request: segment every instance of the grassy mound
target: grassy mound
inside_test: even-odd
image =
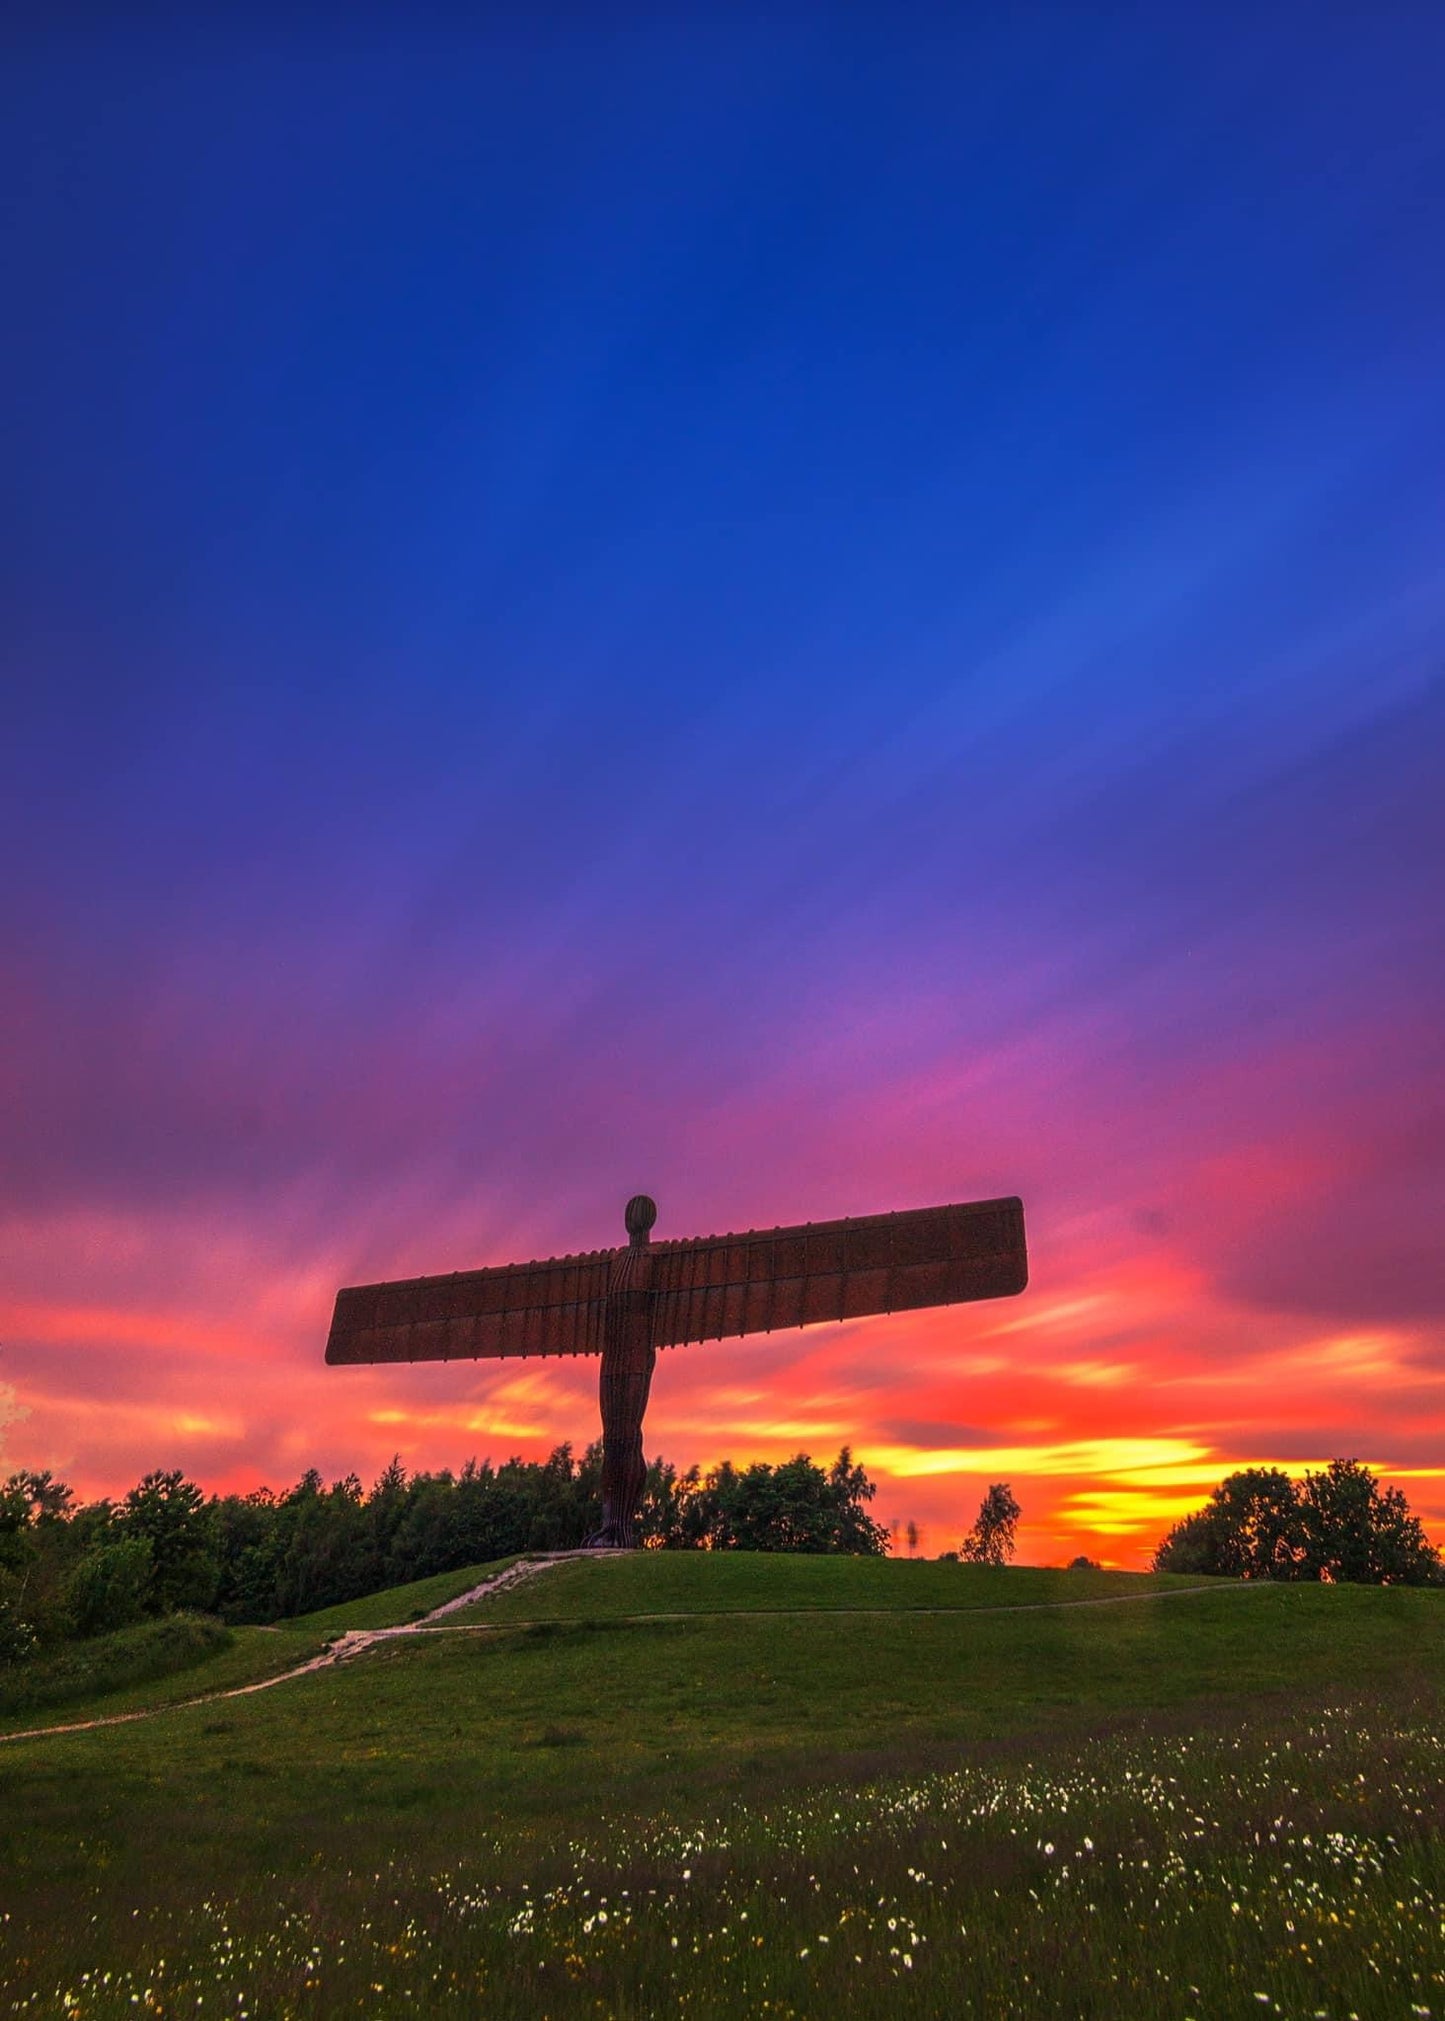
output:
[[[393,1626],[412,1621],[473,1586],[512,1560],[433,1576],[269,1627],[242,1626],[226,1629],[209,1620],[202,1635],[172,1629],[170,1622],[156,1622],[71,1646],[40,1662],[0,1669],[0,1741],[6,1728],[31,1728],[160,1709],[254,1685],[303,1664],[347,1629]],[[171,1617],[192,1622],[203,1617]],[[155,1660],[141,1660],[148,1649]]]
[[[385,1627],[418,1621],[428,1612],[472,1588],[516,1561],[510,1557],[491,1562],[435,1575],[310,1613],[281,1624],[284,1630],[329,1636],[348,1630]]]
[[[135,2012],[132,1994],[165,2012],[243,2006],[253,2013],[738,2014],[1140,2015],[1445,2013],[1445,1810],[1442,1801],[1445,1594],[1421,1590],[1187,1584],[920,1565],[652,1554],[564,1564],[478,1610],[470,1629],[408,1638],[253,1697],[175,1708],[148,1722],[0,1746],[0,1844],[15,2011]],[[953,1605],[919,1599],[949,1582]]]
[[[178,1614],[69,1644],[49,1654],[21,1664],[0,1666],[0,1714],[13,1715],[57,1707],[73,1707],[124,1689],[194,1670],[233,1645],[234,1632],[209,1616]]]
[[[668,1613],[946,1611],[1059,1605],[1087,1600],[1136,1598],[1145,1593],[1196,1589],[1203,1581],[1178,1576],[1037,1568],[991,1567],[932,1561],[835,1556],[645,1551],[561,1563],[542,1578],[458,1613],[456,1619],[495,1622],[569,1618],[616,1619]]]

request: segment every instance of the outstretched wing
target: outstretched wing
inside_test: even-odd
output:
[[[873,1315],[1018,1294],[1028,1282],[1022,1201],[1009,1198],[653,1245],[654,1337],[658,1346],[672,1346]]]
[[[1022,1202],[1012,1198],[649,1245],[655,1343],[670,1346],[1015,1294],[1028,1282]],[[339,1291],[325,1357],[332,1364],[601,1353],[605,1302],[615,1249],[557,1259],[344,1289]]]
[[[601,1353],[604,1301],[615,1249],[579,1255],[412,1280],[345,1288],[338,1293],[326,1354],[327,1363],[362,1363]]]

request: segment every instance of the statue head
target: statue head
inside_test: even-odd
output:
[[[631,1198],[628,1202],[625,1211],[625,1226],[633,1247],[647,1243],[650,1231],[658,1217],[656,1203],[648,1196],[640,1194]]]

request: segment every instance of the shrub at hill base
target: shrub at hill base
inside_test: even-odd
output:
[[[1398,1487],[1381,1490],[1373,1472],[1355,1459],[1334,1459],[1322,1473],[1307,1472],[1298,1485],[1279,1468],[1246,1469],[1230,1476],[1215,1490],[1205,1507],[1185,1517],[1163,1540],[1154,1554],[1154,1570],[1253,1579],[1420,1585],[1445,1585],[1445,1567]]]
[[[156,1619],[145,1619],[124,1628],[37,1652],[30,1661],[0,1666],[0,1716],[11,1716],[67,1704],[147,1683],[201,1665],[233,1644],[234,1632],[210,1617],[175,1614]]]

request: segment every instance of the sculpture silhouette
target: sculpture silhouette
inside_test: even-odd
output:
[[[325,1359],[341,1364],[595,1353],[601,1356],[600,1399],[603,1432],[602,1525],[588,1543],[627,1549],[636,1545],[636,1513],[645,1475],[642,1428],[658,1348],[1017,1294],[1028,1282],[1022,1202],[1011,1198],[655,1244],[649,1240],[658,1210],[648,1195],[636,1195],[626,1204],[626,1247],[518,1265],[343,1289],[338,1294]]]

